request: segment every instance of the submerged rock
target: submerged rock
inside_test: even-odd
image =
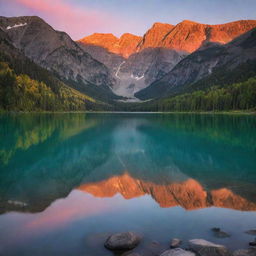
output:
[[[248,230],[244,232],[251,235],[256,235],[256,229],[251,229],[253,230]]]
[[[215,244],[206,240],[202,239],[191,239],[193,240],[189,240],[189,248],[197,253],[198,255],[203,256],[230,256],[232,255],[228,249],[224,246],[223,245]]]
[[[117,233],[113,235],[109,236],[104,245],[107,249],[112,250],[130,250],[136,247],[139,243],[141,239],[141,237],[135,233],[133,232],[125,232],[121,233]]]
[[[256,256],[256,250],[255,248],[252,248],[248,249],[244,249],[236,250],[233,254],[233,256]]]
[[[187,251],[180,248],[175,248],[177,249],[171,249],[163,252],[160,256],[195,256],[195,253],[191,252],[192,251]]]
[[[180,246],[182,242],[183,241],[177,238],[173,238],[171,241],[170,247],[172,248],[176,248]]]
[[[217,227],[213,228],[212,229],[212,230],[214,234],[215,237],[220,238],[224,238],[229,237],[231,236],[227,233],[223,231],[219,228],[215,228]]]

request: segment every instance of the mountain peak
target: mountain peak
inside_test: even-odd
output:
[[[174,25],[169,24],[165,23],[155,22],[152,27],[147,31],[143,37],[143,38],[138,47],[140,51],[146,48],[152,48],[159,47],[165,35],[174,28]]]
[[[85,44],[91,44],[93,45],[102,47],[106,49],[110,52],[121,55],[126,58],[130,56],[135,50],[136,47],[141,39],[141,37],[130,33],[125,33],[119,38],[110,33],[95,33],[91,35],[78,40],[78,42]]]
[[[188,20],[184,20],[178,24],[192,24],[190,25],[197,24],[201,24],[199,23],[194,21]]]

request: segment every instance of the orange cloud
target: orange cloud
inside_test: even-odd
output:
[[[87,34],[104,29],[115,24],[113,17],[108,14],[98,10],[93,10],[88,8],[75,6],[68,3],[63,0],[32,0],[14,0],[15,2],[23,7],[30,9],[31,13],[38,15],[43,18],[57,29],[62,30],[69,33],[74,39],[79,39]]]

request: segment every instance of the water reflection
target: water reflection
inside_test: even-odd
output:
[[[245,210],[255,210],[256,188],[255,190],[256,176],[255,170],[256,162],[256,149],[255,117],[247,116],[174,115],[146,115],[54,114],[23,114],[19,115],[1,115],[0,126],[0,165],[1,171],[0,178],[0,211],[4,212],[13,210],[35,212],[42,211],[58,198],[66,197],[72,189],[79,187],[95,196],[108,197],[120,192],[126,198],[131,198],[142,195],[149,194],[163,207],[169,207],[179,205],[187,209],[194,209],[202,207],[214,206]]]

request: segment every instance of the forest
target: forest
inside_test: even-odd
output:
[[[226,85],[218,86],[216,85],[206,89],[207,90],[197,90],[190,93],[186,93],[171,97],[143,104],[143,107],[134,106],[134,110],[135,109],[142,111],[157,111],[164,112],[175,111],[179,112],[196,111],[228,111],[239,110],[254,111],[256,108],[256,77],[252,77],[243,82]]]
[[[87,110],[87,106],[95,102],[95,100],[59,82],[59,84],[55,84],[54,88],[52,88],[44,82],[32,79],[31,77],[25,74],[21,74],[17,75],[14,70],[10,68],[9,64],[5,62],[0,62],[0,110],[9,111],[76,111],[80,110],[82,111]]]

